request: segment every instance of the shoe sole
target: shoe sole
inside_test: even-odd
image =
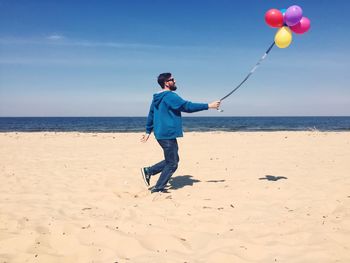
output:
[[[144,173],[143,168],[141,168],[141,171],[143,179],[146,185],[146,186],[150,186],[151,185],[147,182],[146,178],[146,175]]]
[[[157,191],[151,191],[151,194],[158,193],[171,193],[167,190],[165,189]]]

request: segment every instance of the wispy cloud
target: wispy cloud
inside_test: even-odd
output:
[[[78,39],[70,38],[66,36],[59,34],[53,34],[43,37],[29,37],[25,38],[17,37],[0,37],[0,45],[44,45],[59,46],[74,47],[97,48],[106,48],[129,49],[189,49],[193,50],[204,49],[221,49],[224,47],[216,47],[201,45],[203,46],[193,45],[175,45],[167,44],[165,45],[149,43],[136,43],[128,42],[106,41],[100,41],[85,39]]]
[[[101,42],[89,41],[83,40],[85,41],[69,41],[65,43],[63,43],[63,45],[72,46],[91,47],[97,47],[116,48],[161,48],[164,46],[151,44],[135,43],[130,43],[110,42]]]
[[[133,65],[136,60],[125,59],[113,60],[93,58],[89,59],[79,58],[64,58],[60,59],[56,58],[45,58],[31,57],[25,58],[13,57],[8,58],[0,58],[0,65],[27,65],[42,66],[46,65],[67,66],[77,66],[92,67],[107,66],[122,67],[128,65]],[[141,60],[137,60],[139,66],[143,61]]]
[[[51,36],[50,34],[47,38],[47,39],[55,41],[57,40],[61,40],[65,38],[64,37],[63,35],[53,34]]]
[[[83,40],[71,39],[59,34],[51,34],[51,35],[44,37],[23,38],[13,37],[0,37],[0,45],[48,45],[65,46],[90,47],[115,48],[130,48],[134,49],[153,48],[161,48],[166,47],[159,45],[155,44],[139,43],[127,43],[111,41],[104,41]]]

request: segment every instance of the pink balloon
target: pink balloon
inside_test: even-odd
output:
[[[306,17],[302,17],[300,21],[296,25],[290,26],[290,29],[297,34],[302,34],[308,31],[309,29],[311,24],[310,20]]]

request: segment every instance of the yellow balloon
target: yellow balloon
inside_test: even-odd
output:
[[[285,48],[289,46],[291,44],[292,40],[292,33],[288,26],[284,26],[278,30],[275,36],[275,44],[280,48]]]

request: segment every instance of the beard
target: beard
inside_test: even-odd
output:
[[[172,91],[176,91],[177,87],[176,85],[175,85],[168,88]]]

